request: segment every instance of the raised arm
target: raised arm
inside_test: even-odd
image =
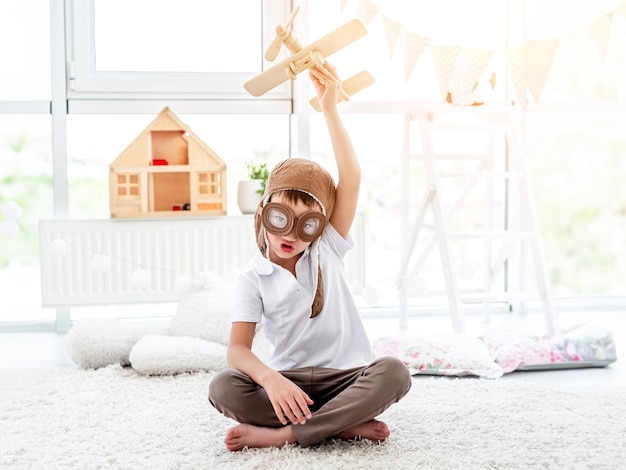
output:
[[[338,112],[337,103],[342,83],[334,66],[326,62],[322,65],[310,69],[309,74],[314,85],[321,109],[325,119],[329,133],[338,170],[338,177],[335,207],[330,222],[342,237],[347,238],[354,219],[358,202],[361,178],[361,170],[352,143]]]

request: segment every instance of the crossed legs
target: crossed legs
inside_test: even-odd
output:
[[[373,419],[403,397],[411,387],[410,373],[404,364],[395,358],[385,357],[376,360],[368,366],[345,370],[321,368],[305,368],[280,372],[300,387],[313,399],[312,416],[304,425],[282,425],[276,416],[264,389],[244,374],[234,369],[223,370],[212,379],[209,389],[209,401],[218,411],[240,423],[228,431],[225,440],[228,449],[237,450],[246,447],[279,447],[287,443],[298,443],[303,446],[308,446],[330,437],[345,439],[364,438],[382,442],[390,435],[386,423]]]

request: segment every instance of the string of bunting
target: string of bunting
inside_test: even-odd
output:
[[[433,44],[432,38],[415,31],[385,12],[381,6],[372,0],[356,0],[357,15],[366,25],[376,17],[380,18],[390,56],[392,58],[402,37],[403,50],[404,78],[408,81],[416,65],[425,51],[429,48],[438,85],[443,97],[449,99],[451,92],[455,103],[464,105],[471,104],[476,85],[496,52],[502,52],[506,61],[506,66],[520,104],[524,107],[528,102],[528,91],[536,104],[538,102],[556,55],[561,38],[537,39],[526,40],[521,46],[507,48],[501,51],[478,48],[469,48],[458,45],[439,45]],[[580,28],[587,35],[596,48],[603,61],[606,57],[612,24],[617,15],[626,18],[626,0],[616,8]],[[342,12],[350,0],[340,0]]]

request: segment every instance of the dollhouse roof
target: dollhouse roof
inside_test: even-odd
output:
[[[150,133],[156,131],[180,131],[184,136],[188,143],[189,149],[189,165],[211,165],[216,170],[226,170],[226,163],[184,123],[180,119],[169,107],[165,107],[155,118],[128,146],[110,165],[112,167],[137,166],[149,165],[150,161],[149,149]]]

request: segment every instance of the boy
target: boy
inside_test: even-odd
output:
[[[391,434],[386,424],[374,418],[405,395],[411,387],[410,373],[402,361],[389,357],[376,359],[344,277],[343,258],[352,245],[349,233],[356,211],[360,182],[360,168],[350,140],[337,111],[337,102],[341,82],[334,67],[327,63],[311,69],[309,75],[314,85],[329,132],[338,169],[337,187],[327,170],[309,160],[294,158],[279,163],[269,176],[264,197],[254,218],[259,251],[238,279],[233,320],[227,356],[230,367],[217,374],[210,383],[209,400],[217,410],[241,424],[228,430],[225,439],[226,448],[233,451],[248,447],[280,447],[289,442],[309,446],[330,437],[344,439],[364,438],[382,442]],[[272,355],[267,366],[250,351],[256,325],[259,321],[272,347]]]

